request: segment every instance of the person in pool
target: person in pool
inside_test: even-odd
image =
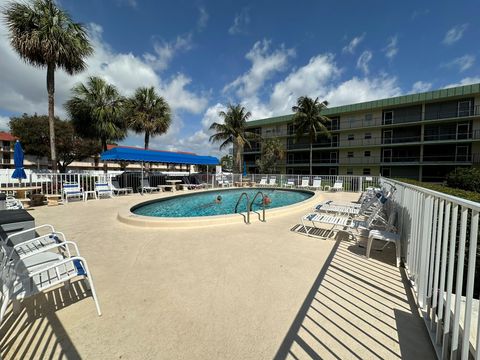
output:
[[[217,204],[221,203],[222,199],[221,195],[218,195],[215,200],[214,202]]]
[[[268,195],[265,195],[263,198],[263,204],[267,206],[270,204],[271,204],[272,200],[271,199]]]

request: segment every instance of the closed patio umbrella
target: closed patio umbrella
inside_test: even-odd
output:
[[[24,154],[20,141],[17,140],[14,147],[14,161],[15,169],[11,177],[15,179],[19,179],[21,183],[21,179],[25,179],[27,178],[26,174],[24,170]]]

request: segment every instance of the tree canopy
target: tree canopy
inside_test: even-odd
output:
[[[57,136],[57,166],[63,173],[71,163],[75,161],[79,161],[89,157],[98,155],[101,149],[98,141],[94,141],[82,138],[77,134],[71,121],[63,121],[56,117],[55,120],[55,129]],[[12,134],[19,139],[26,154],[41,157],[46,157],[50,159],[49,138],[49,118],[45,115],[31,115],[24,114],[22,117],[12,117],[9,124]]]
[[[56,170],[56,150],[54,110],[55,70],[59,67],[69,74],[81,72],[86,68],[85,58],[93,53],[93,48],[90,43],[84,26],[73,21],[69,14],[57,6],[56,2],[52,0],[33,0],[29,2],[11,2],[3,10],[3,14],[9,33],[10,44],[24,61],[36,67],[47,68],[48,115],[49,119],[49,142],[53,169]]]

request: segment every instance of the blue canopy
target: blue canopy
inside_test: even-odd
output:
[[[21,143],[17,140],[14,147],[14,161],[15,169],[11,177],[17,179],[25,179],[27,178],[26,174],[24,170],[24,155],[23,150],[21,146]]]
[[[116,147],[102,153],[100,159],[103,161],[121,161],[140,162],[163,163],[185,164],[192,165],[215,165],[219,164],[219,160],[217,158],[210,156],[201,156],[194,154],[173,152],[152,150],[148,150],[124,147]]]

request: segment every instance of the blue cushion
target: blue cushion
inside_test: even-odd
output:
[[[72,261],[77,271],[77,274],[80,276],[85,276],[86,274],[86,272],[81,261],[77,259]]]

